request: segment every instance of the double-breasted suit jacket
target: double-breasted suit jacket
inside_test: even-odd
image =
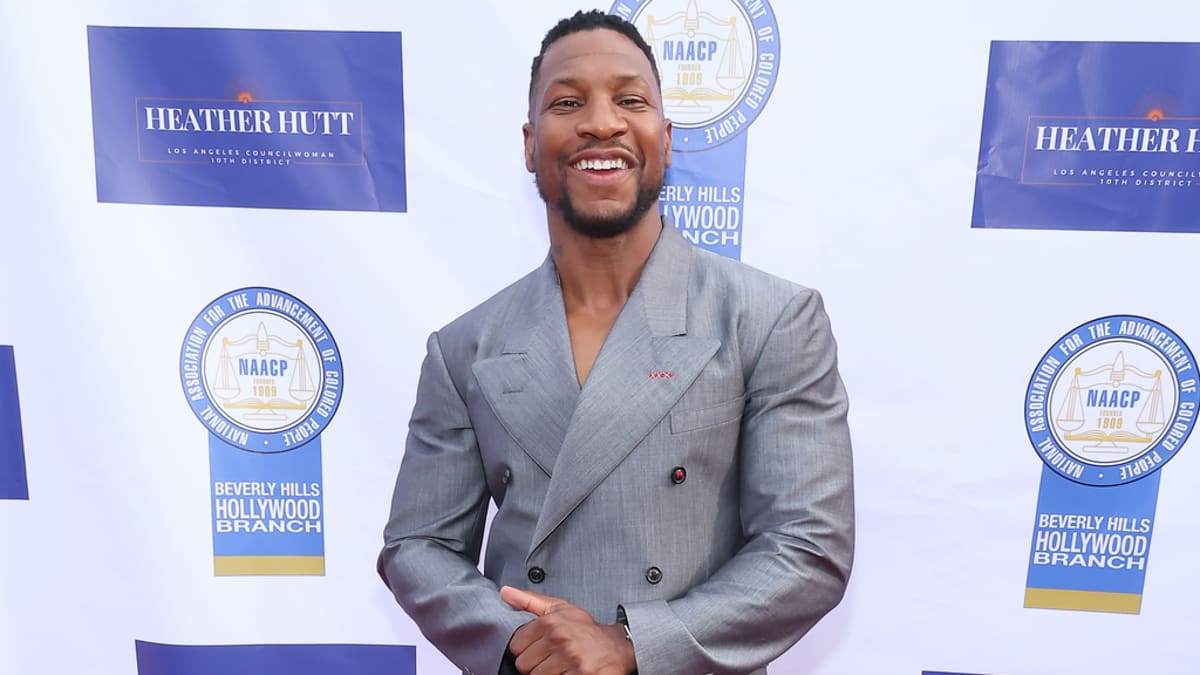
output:
[[[499,585],[511,585],[570,600],[601,622],[613,623],[620,605],[626,614],[641,675],[756,672],[792,645],[842,598],[853,549],[853,503],[846,395],[836,368],[835,346],[819,294],[690,245],[667,223],[632,293],[613,326],[582,389],[576,377],[560,288],[553,260],[430,336],[378,571],[424,634],[465,672],[494,675],[513,631],[533,617],[509,608],[498,596]],[[496,503],[481,574],[478,565],[490,500]]]

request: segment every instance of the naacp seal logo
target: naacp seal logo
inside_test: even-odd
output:
[[[1193,429],[1199,398],[1194,355],[1180,337],[1158,322],[1135,316],[1109,316],[1089,322],[1071,331],[1046,353],[1033,373],[1026,395],[1026,428],[1034,447],[1046,465],[1065,478],[1088,485],[1103,486],[1125,484],[1154,473],[1177,453]]]
[[[180,361],[183,388],[194,413],[211,433],[236,448],[259,453],[275,453],[294,449],[317,437],[330,422],[339,404],[342,390],[342,365],[337,346],[323,322],[308,306],[286,293],[271,288],[247,288],[228,293],[209,304],[192,323],[185,338]]]
[[[767,1],[759,0],[618,0],[610,11],[633,23],[653,50],[662,80],[662,94],[666,116],[673,121],[673,150],[685,152],[702,150],[724,143],[744,131],[760,113],[775,86],[779,54],[778,31],[773,12]]]

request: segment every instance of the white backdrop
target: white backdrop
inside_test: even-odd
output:
[[[523,0],[449,3],[344,1],[12,2],[0,5],[0,224],[0,344],[14,345],[20,388],[30,500],[0,502],[0,674],[135,673],[134,639],[184,644],[345,643],[417,644],[420,674],[456,672],[418,633],[373,572],[426,335],[542,261],[546,244],[542,207],[523,168],[520,141],[530,60],[548,26],[580,7],[566,2]],[[749,131],[742,260],[823,291],[839,339],[842,371],[851,395],[859,517],[857,562],[846,601],[771,669],[780,674],[829,675],[917,674],[923,669],[1018,675],[1195,673],[1193,608],[1200,599],[1192,555],[1200,533],[1200,456],[1189,446],[1165,470],[1140,616],[1024,609],[1022,604],[1040,465],[1021,423],[1025,385],[1040,356],[1070,327],[1109,313],[1151,316],[1200,347],[1194,268],[1200,240],[1190,235],[972,230],[969,226],[989,44],[992,39],[1188,41],[1195,38],[1200,5],[1171,0],[1141,11],[1119,1],[966,3],[947,0],[824,3],[774,0],[782,53],[778,82],[768,106]],[[96,201],[86,35],[87,24],[399,31],[403,33],[409,210],[394,214],[101,204]],[[321,577],[213,577],[206,435],[182,397],[177,362],[183,332],[206,302],[228,290],[257,284],[285,289],[318,311],[339,342],[346,378],[341,408],[324,437],[326,575]]]

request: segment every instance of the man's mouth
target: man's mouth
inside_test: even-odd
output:
[[[573,164],[572,168],[579,170],[596,171],[603,171],[627,169],[628,165],[625,159],[621,158],[614,158],[612,159],[583,159]]]

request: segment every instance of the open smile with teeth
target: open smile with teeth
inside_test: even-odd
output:
[[[592,160],[584,159],[572,165],[573,168],[580,170],[588,170],[597,171],[627,169],[628,167],[627,162],[621,158],[607,159]]]

